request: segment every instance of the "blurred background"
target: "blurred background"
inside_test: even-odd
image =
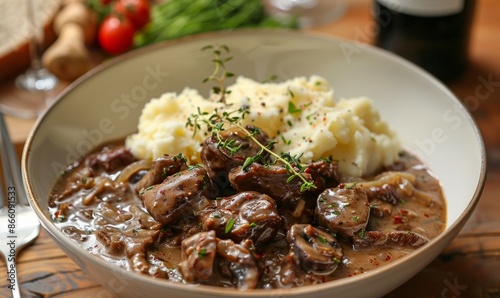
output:
[[[458,78],[468,66],[470,32],[476,6],[475,0],[461,0],[439,1],[447,4],[442,7],[432,1],[383,0],[61,0],[0,0],[0,66],[0,82],[5,84],[31,68],[44,68],[58,80],[38,84],[45,92],[60,89],[100,63],[129,51],[155,43],[204,32],[245,28],[283,28],[293,30],[309,30],[346,38],[362,43],[374,44],[404,57],[420,65],[444,81],[449,81]],[[29,101],[23,106],[23,97],[8,101],[8,95],[1,94],[0,106],[12,113],[16,110],[30,109],[30,105],[37,105],[36,101]],[[43,109],[41,103],[31,109]],[[20,116],[33,117],[29,112]],[[17,88],[21,87],[17,78]]]

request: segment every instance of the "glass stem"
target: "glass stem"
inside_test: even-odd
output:
[[[27,0],[27,15],[30,27],[30,32],[31,36],[29,46],[29,52],[31,68],[38,70],[42,68],[41,62],[42,48],[43,47],[42,43],[44,39],[44,30],[41,26],[37,26],[37,22],[35,18],[34,11],[34,5],[33,0]]]

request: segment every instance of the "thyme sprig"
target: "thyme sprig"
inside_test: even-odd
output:
[[[217,139],[217,148],[223,148],[229,151],[231,156],[241,149],[241,145],[237,144],[236,140],[229,140],[221,138],[221,132],[225,130],[224,126],[226,125],[238,127],[253,141],[262,149],[255,155],[246,159],[242,167],[244,169],[254,162],[265,160],[262,155],[265,152],[274,157],[276,161],[283,163],[289,176],[286,183],[288,183],[297,177],[302,180],[300,191],[306,191],[315,188],[314,182],[307,180],[303,174],[306,167],[300,164],[300,157],[292,156],[288,153],[278,155],[272,149],[275,143],[272,141],[265,145],[259,142],[254,136],[259,133],[258,129],[243,126],[241,123],[249,112],[247,107],[242,107],[239,109],[229,112],[223,111],[221,115],[217,111],[211,115],[207,112],[202,112],[198,106],[196,114],[191,114],[187,120],[186,127],[192,127],[194,136],[200,128],[202,124],[206,125],[208,129]],[[203,80],[204,83],[210,81],[214,81],[219,85],[212,88],[213,93],[220,95],[220,102],[226,104],[226,99],[225,95],[231,92],[227,89],[224,83],[225,79],[235,76],[233,73],[228,71],[226,67],[226,62],[233,60],[231,56],[224,57],[230,52],[228,45],[207,45],[202,48],[202,51],[208,50],[212,50],[215,58],[211,61],[215,63],[215,68],[212,74]],[[293,93],[289,90],[292,97]]]
[[[263,153],[266,152],[275,158],[275,160],[280,162],[284,165],[289,176],[287,180],[288,183],[297,178],[303,180],[299,191],[307,191],[316,188],[314,182],[307,180],[303,173],[307,167],[301,164],[300,160],[300,156],[293,156],[289,153],[276,154],[272,149],[275,142],[271,141],[268,145],[264,145],[254,136],[259,133],[258,129],[245,126],[240,123],[249,112],[247,108],[242,108],[228,112],[224,111],[220,115],[216,112],[210,115],[208,112],[202,112],[198,107],[197,114],[191,114],[187,120],[186,127],[192,127],[194,130],[194,135],[200,129],[202,124],[207,125],[208,131],[212,131],[212,136],[216,137],[218,142],[218,148],[223,148],[228,150],[230,154],[234,154],[240,149],[241,145],[237,145],[235,140],[226,140],[221,137],[221,132],[225,130],[225,125],[236,127],[240,129],[254,142],[261,148],[257,154],[251,157],[247,157],[242,167],[244,169],[256,161],[264,161]]]
[[[227,89],[224,83],[225,79],[235,76],[233,73],[228,71],[226,65],[228,61],[232,60],[233,56],[228,56],[224,58],[225,54],[229,54],[230,51],[228,46],[224,45],[207,45],[202,48],[202,51],[208,50],[212,50],[215,57],[211,60],[215,63],[215,68],[212,74],[204,79],[203,83],[210,81],[215,81],[218,85],[211,88],[214,94],[218,94],[220,96],[219,101],[225,104],[226,103],[226,99],[225,95],[230,93],[230,90]]]

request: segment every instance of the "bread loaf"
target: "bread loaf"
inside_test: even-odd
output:
[[[0,0],[0,82],[11,78],[25,71],[30,66],[29,46],[29,42],[33,35],[31,23],[28,19],[28,11],[27,6],[29,1],[33,2],[33,12],[36,24],[43,28],[44,36],[44,48],[55,40],[55,35],[52,28],[52,21],[61,4],[61,0],[4,0]]]

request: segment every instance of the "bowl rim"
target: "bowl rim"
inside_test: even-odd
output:
[[[466,121],[470,123],[481,151],[481,157],[480,174],[471,199],[456,221],[450,225],[440,234],[423,247],[402,258],[380,267],[361,274],[324,283],[288,289],[255,289],[248,291],[204,285],[170,282],[119,268],[101,258],[97,258],[68,237],[64,237],[62,233],[50,220],[40,206],[34,192],[28,170],[28,164],[33,153],[31,147],[44,120],[63,99],[86,81],[91,79],[94,75],[105,71],[122,62],[160,49],[165,47],[188,43],[194,40],[233,36],[241,37],[252,36],[256,34],[271,35],[276,34],[287,35],[293,38],[318,39],[330,42],[344,42],[355,47],[355,41],[323,33],[285,29],[257,29],[224,30],[215,32],[203,33],[157,43],[125,53],[95,67],[70,84],[58,95],[53,103],[38,117],[25,142],[21,160],[22,176],[29,202],[39,218],[42,225],[51,237],[72,248],[71,250],[81,252],[86,262],[97,262],[100,267],[106,267],[120,276],[146,283],[151,283],[157,286],[199,294],[207,294],[223,296],[258,297],[265,297],[271,295],[283,295],[290,296],[301,295],[316,291],[325,291],[332,288],[356,284],[360,280],[373,277],[380,273],[388,271],[411,258],[423,255],[440,243],[443,238],[450,237],[454,238],[464,226],[478,203],[486,181],[486,151],[482,136],[476,122],[466,107],[447,86],[431,74],[413,63],[392,53],[369,44],[363,44],[363,50],[367,50],[376,55],[382,56],[418,74],[437,87],[465,110]]]

